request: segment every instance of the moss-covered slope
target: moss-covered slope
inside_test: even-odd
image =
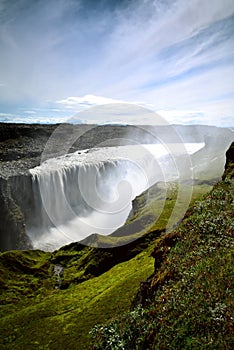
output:
[[[115,319],[103,326],[96,326],[93,330],[94,342],[93,349],[190,349],[233,349],[234,344],[233,340],[234,322],[233,305],[234,275],[233,260],[234,246],[233,242],[234,230],[234,217],[233,144],[227,153],[227,161],[223,178],[203,200],[197,202],[191,207],[181,225],[174,231],[159,238],[152,254],[155,260],[154,272],[141,287],[134,301],[134,308],[132,312],[125,313],[121,318]]]

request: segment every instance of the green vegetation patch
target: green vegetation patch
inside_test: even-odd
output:
[[[154,250],[155,264],[155,271],[150,280],[147,293],[148,299],[143,300],[142,304],[130,312],[126,313],[120,318],[115,319],[106,324],[95,326],[91,332],[94,339],[93,349],[135,349],[232,349],[234,345],[233,337],[234,325],[233,301],[234,279],[233,257],[234,249],[233,235],[234,231],[234,181],[227,179],[216,185],[212,191],[201,201],[195,203],[187,214],[186,218],[176,230],[160,238]]]
[[[96,278],[91,279],[78,285],[63,291],[58,290],[48,296],[41,301],[36,300],[27,306],[25,304],[20,310],[13,312],[9,309],[1,319],[0,324],[2,332],[1,344],[7,349],[34,349],[33,346],[40,345],[42,349],[87,349],[90,342],[89,330],[98,322],[103,322],[112,317],[116,316],[130,307],[131,301],[133,296],[139,287],[139,281],[144,280],[147,276],[153,272],[153,260],[150,256],[150,251],[146,250],[131,260],[117,265],[107,272]]]

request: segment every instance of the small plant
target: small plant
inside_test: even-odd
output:
[[[147,330],[150,328],[148,322],[147,324],[146,319],[152,319],[151,315],[148,310],[139,306],[129,313],[124,313],[121,319],[115,319],[109,322],[105,326],[97,325],[90,331],[91,336],[95,339],[95,344],[92,349],[99,350],[116,350],[141,349],[141,342],[144,338],[143,336],[145,332],[147,326]]]

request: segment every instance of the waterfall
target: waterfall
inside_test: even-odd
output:
[[[34,209],[32,213],[32,217],[27,226],[27,231],[35,249],[53,250],[71,242],[81,240],[93,233],[108,235],[124,224],[132,207],[132,200],[156,182],[161,181],[170,181],[180,178],[181,172],[175,159],[185,153],[192,153],[201,148],[204,144],[191,144],[185,150],[184,145],[180,147],[173,147],[173,151],[160,144],[153,145],[139,145],[112,147],[106,147],[80,151],[56,158],[50,159],[44,162],[39,166],[30,170],[32,178],[32,184],[34,199]]]

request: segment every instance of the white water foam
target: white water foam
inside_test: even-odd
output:
[[[33,214],[36,218],[34,225],[28,228],[28,234],[35,249],[53,250],[72,242],[81,240],[93,233],[108,235],[124,224],[130,212],[133,199],[156,182],[178,180],[181,175],[176,159],[180,156],[192,154],[204,147],[204,143],[189,143],[187,144],[172,144],[168,145],[154,144],[96,148],[77,152],[56,158],[47,160],[39,166],[30,170],[32,177],[35,206],[35,210]]]

